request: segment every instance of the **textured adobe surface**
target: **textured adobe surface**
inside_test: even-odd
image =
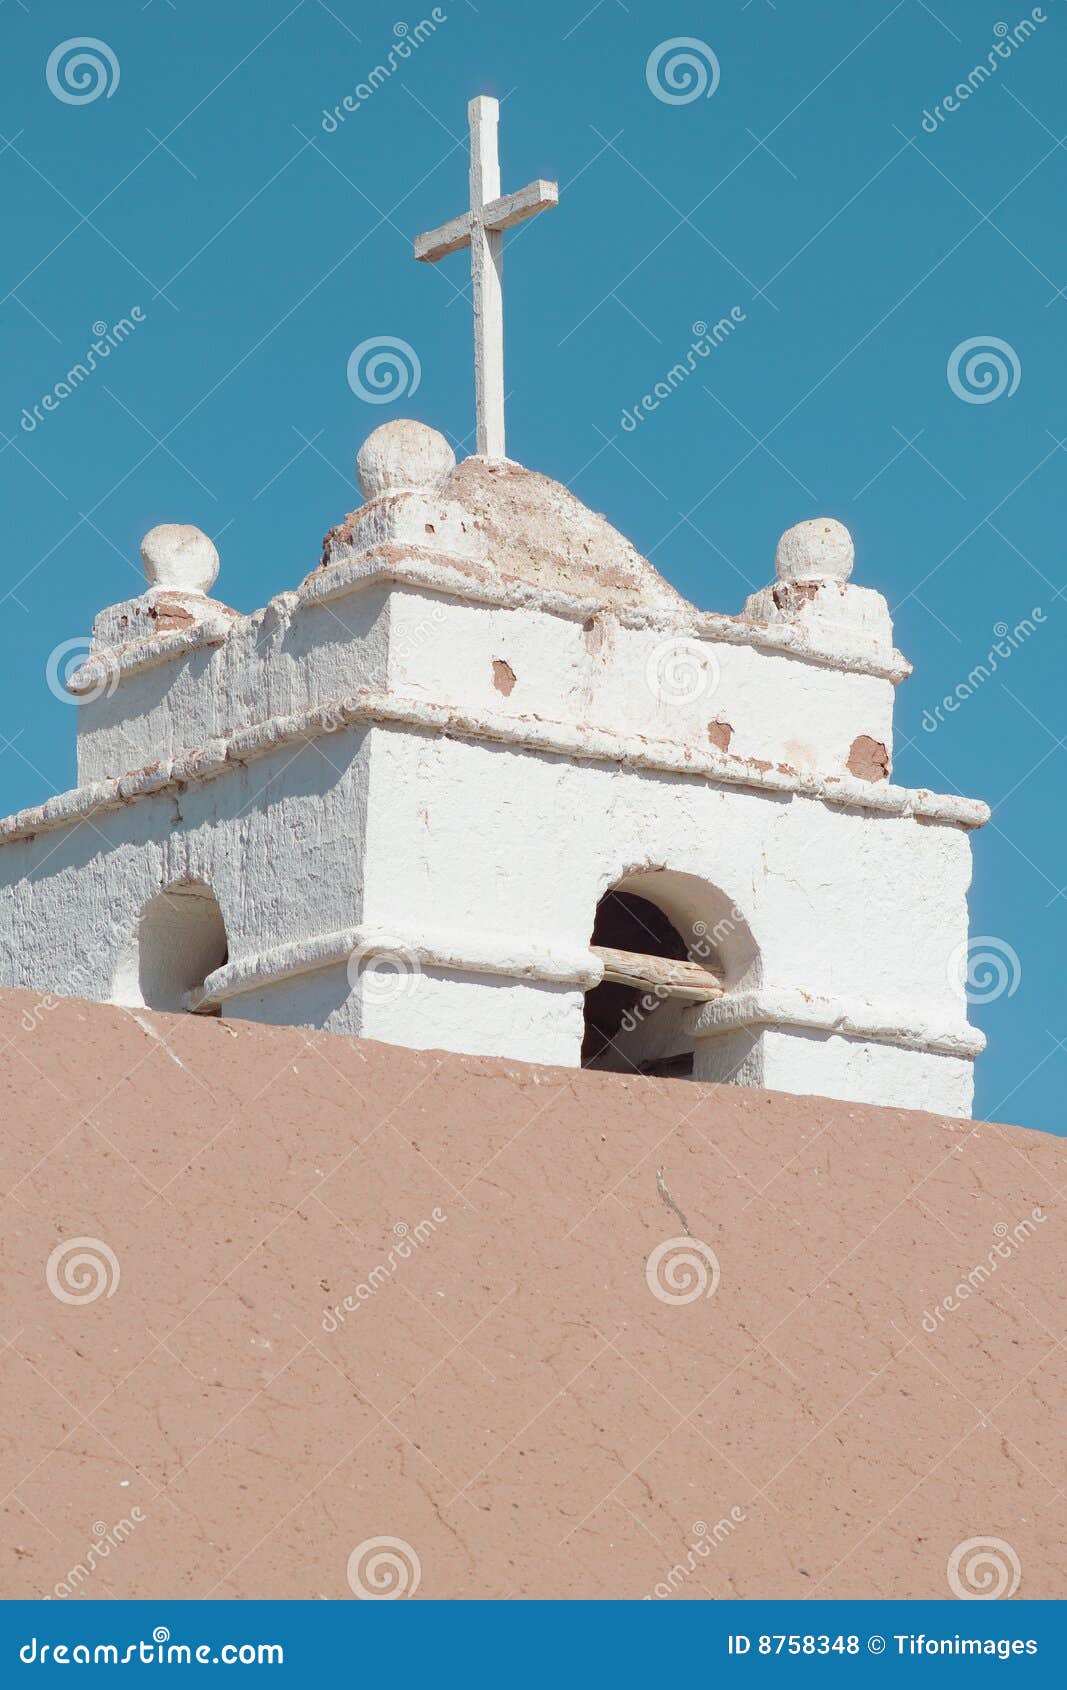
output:
[[[542,589],[575,593],[592,592],[616,604],[683,609],[686,602],[605,518],[582,505],[561,483],[516,464],[488,465],[483,459],[471,457],[461,461],[445,485],[447,493],[472,513],[488,538],[490,561],[502,575],[536,583]]]
[[[370,1538],[400,1538],[419,1559],[418,1597],[924,1597],[948,1596],[947,1559],[970,1538],[1001,1539],[1021,1567],[1020,1597],[1062,1595],[1065,1470],[1058,1418],[1064,1401],[1063,1142],[1023,1130],[777,1095],[414,1052],[291,1030],[1,994],[0,1100],[3,1110],[2,1595],[350,1597],[348,1557]],[[645,1277],[650,1253],[683,1233],[683,1218],[720,1264],[717,1290],[683,1304],[660,1300]],[[65,1302],[49,1288],[45,1265],[59,1244],[90,1239],[103,1269],[93,1301]],[[95,1285],[54,1267],[52,1282],[78,1296]],[[970,1275],[969,1293],[941,1319],[930,1313]]]

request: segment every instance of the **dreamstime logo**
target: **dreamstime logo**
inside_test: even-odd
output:
[[[122,317],[109,326],[106,320],[100,319],[92,323],[93,340],[84,356],[71,366],[52,388],[30,407],[23,407],[20,425],[24,432],[32,434],[45,419],[46,414],[56,411],[97,369],[101,361],[106,359],[133,334],[135,328],[146,322],[146,314],[140,306],[132,306],[128,317]]]
[[[705,644],[692,639],[674,638],[658,644],[651,652],[646,662],[645,675],[646,683],[654,698],[660,703],[677,704],[692,704],[702,697],[714,695],[720,680],[719,663],[713,651]]]
[[[1013,1596],[1021,1581],[1021,1563],[1013,1547],[1004,1540],[994,1537],[980,1537],[967,1540],[956,1546],[948,1558],[947,1577],[949,1587],[957,1598],[967,1600],[994,1600]]]
[[[661,42],[650,54],[646,64],[646,82],[651,92],[661,102],[672,105],[688,104],[703,97],[711,98],[718,86],[720,78],[720,65],[716,55],[707,43],[697,38],[679,37]]]
[[[50,693],[64,703],[89,704],[104,696],[112,696],[118,684],[119,670],[116,658],[110,653],[92,653],[89,638],[77,637],[61,643],[50,654],[46,664],[46,680]],[[72,691],[70,683],[76,675],[80,678],[76,689]]]
[[[388,1535],[365,1540],[352,1551],[347,1564],[347,1581],[357,1599],[389,1600],[414,1596],[421,1581],[421,1563],[417,1552],[405,1540]]]
[[[396,938],[379,936],[353,949],[349,956],[347,967],[348,980],[352,988],[360,987],[367,1001],[386,1005],[412,993],[421,974],[419,959]]]
[[[46,1265],[45,1278],[49,1289],[59,1301],[73,1305],[89,1304],[102,1296],[112,1297],[118,1289],[120,1278],[120,1266],[114,1251],[102,1240],[92,1237],[79,1237],[60,1242],[52,1252]]]
[[[41,1025],[46,1014],[54,1010],[67,997],[92,997],[95,982],[94,971],[100,953],[93,953],[66,971],[64,978],[64,999],[46,992],[35,1003],[24,1008],[20,1017],[20,1027],[27,1032],[33,1032]]]
[[[987,81],[998,71],[1001,62],[1011,58],[1017,49],[1036,32],[1036,27],[1049,20],[1041,6],[1034,6],[1030,13],[1011,29],[1004,20],[993,25],[994,40],[982,61],[976,63],[965,78],[932,109],[924,109],[921,128],[929,134],[936,134],[949,115],[961,109],[963,104]]]
[[[945,722],[943,713],[954,714],[966,700],[997,671],[1000,662],[1005,662],[1047,619],[1043,607],[1034,607],[1029,617],[1024,617],[1012,629],[1007,622],[1000,620],[993,625],[993,633],[996,637],[984,660],[974,666],[964,681],[958,683],[953,692],[944,696],[934,708],[925,710],[922,719],[922,728],[930,734]]]
[[[1021,981],[1021,961],[1013,947],[998,936],[978,935],[958,944],[950,955],[948,966],[949,987],[969,1004],[986,1004],[1004,996],[1013,997]]]
[[[921,1324],[925,1333],[934,1334],[945,1321],[946,1314],[957,1311],[966,1300],[982,1291],[1003,1263],[1010,1262],[1025,1243],[1036,1234],[1037,1230],[1048,1218],[1039,1205],[1012,1226],[1002,1220],[993,1226],[994,1243],[987,1253],[984,1261],[977,1262],[957,1283],[953,1289],[932,1306],[924,1309]]]
[[[689,1237],[677,1237],[660,1244],[649,1254],[645,1272],[646,1282],[653,1295],[662,1302],[679,1306],[712,1296],[719,1287],[721,1267],[713,1249],[701,1240]]]
[[[357,398],[372,404],[385,404],[415,393],[420,385],[422,372],[420,359],[411,344],[398,337],[383,335],[366,339],[355,347],[348,360],[347,371],[348,384]]]
[[[696,1520],[691,1527],[691,1541],[687,1548],[686,1560],[674,1564],[644,1599],[649,1600],[663,1600],[671,1598],[692,1574],[699,1570],[700,1563],[747,1519],[746,1511],[736,1504],[727,1516],[722,1517],[711,1527],[703,1520]]]
[[[67,1599],[74,1595],[79,1587],[96,1571],[101,1561],[107,1558],[113,1550],[118,1548],[131,1536],[137,1525],[144,1523],[147,1517],[139,1506],[134,1506],[128,1515],[111,1526],[104,1520],[98,1520],[92,1525],[93,1540],[89,1545],[82,1560],[69,1569],[65,1578],[54,1585],[52,1595],[58,1599]]]
[[[1009,343],[993,335],[979,335],[961,342],[950,353],[947,365],[948,384],[955,396],[967,403],[983,405],[994,401],[1006,393],[1010,397],[1017,391],[1021,376],[1021,365],[1018,355]]]
[[[428,16],[411,28],[403,19],[393,24],[394,41],[383,61],[375,65],[363,80],[333,108],[323,108],[320,126],[325,133],[333,135],[346,120],[346,115],[354,113],[370,100],[373,94],[393,76],[421,45],[435,33],[437,27],[447,21],[447,16],[442,7],[435,5]]]
[[[735,304],[728,314],[710,325],[702,318],[692,324],[693,339],[683,359],[676,362],[634,406],[624,411],[620,420],[620,427],[627,432],[634,432],[647,414],[654,412],[683,383],[699,368],[699,359],[706,359],[732,334],[740,323],[747,320],[743,309]]]
[[[354,1293],[347,1294],[340,1303],[324,1309],[321,1324],[324,1332],[332,1334],[338,1331],[348,1315],[357,1312],[361,1304],[373,1298],[398,1272],[401,1264],[409,1260],[431,1241],[439,1227],[447,1221],[447,1215],[439,1206],[435,1206],[429,1219],[424,1219],[413,1228],[403,1221],[395,1223],[393,1228],[394,1242],[383,1261],[378,1263],[356,1287]]]
[[[91,103],[103,95],[110,100],[118,88],[120,77],[119,61],[112,48],[102,40],[90,36],[67,39],[53,49],[47,61],[45,74],[48,88],[57,99],[66,104],[81,105]]]
[[[705,920],[698,919],[691,924],[692,939],[687,946],[687,961],[710,965],[708,973],[717,978],[720,965],[719,949],[744,921],[743,915],[734,904],[727,916],[720,918],[710,930]],[[670,1000],[670,987],[658,982],[634,1004],[623,1012],[619,1030],[629,1036],[662,1002]]]

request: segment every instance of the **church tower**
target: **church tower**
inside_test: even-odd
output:
[[[80,699],[77,788],[0,823],[0,984],[140,1006],[311,1027],[411,1046],[755,1086],[968,1115],[981,1035],[967,1024],[959,961],[967,946],[968,833],[989,815],[982,803],[891,784],[894,687],[908,675],[881,594],[853,584],[850,535],[831,518],[800,522],[778,541],[773,580],[736,615],[698,612],[613,527],[558,484],[504,456],[502,231],[557,201],[551,182],[500,196],[495,101],[472,101],[471,209],[416,242],[416,256],[432,262],[469,246],[474,280],[478,453],[458,464],[444,437],[415,421],[391,421],[364,442],[356,464],[364,503],[328,533],[320,563],[293,589],[246,616],[211,597],[219,560],[208,537],[181,524],[157,527],[144,540],[145,592],[97,616],[90,657],[69,683]]]

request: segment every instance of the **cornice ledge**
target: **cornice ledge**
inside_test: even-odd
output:
[[[811,996],[797,988],[763,987],[726,996],[687,1013],[686,1023],[689,1033],[696,1038],[714,1037],[745,1028],[791,1027],[973,1060],[986,1046],[986,1035],[963,1020],[955,1023],[915,1015],[914,1010],[897,1005],[874,1004],[862,999]]]

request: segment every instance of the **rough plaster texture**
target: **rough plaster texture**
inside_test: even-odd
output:
[[[964,1541],[992,1537],[1009,1546],[1020,1567],[1019,1598],[1062,1597],[1067,1548],[1063,1443],[1065,1143],[1032,1131],[778,1095],[393,1049],[365,1041],[0,992],[5,1338],[0,1360],[3,1596],[353,1598],[345,1572],[355,1547],[381,1535],[405,1540],[421,1564],[418,1598],[948,1598],[948,1557]],[[718,1290],[682,1305],[657,1299],[646,1277],[650,1253],[682,1233],[680,1214],[719,1261]],[[114,1253],[93,1302],[66,1304],[49,1291],[45,1266],[59,1244],[90,1239]],[[95,1528],[131,1520],[137,1524],[104,1558]]]
[[[364,443],[358,469],[367,502],[327,535],[322,563],[295,589],[246,617],[207,597],[217,559],[208,539],[171,524],[145,538],[149,592],[98,616],[91,658],[72,683],[79,696],[79,789],[0,823],[0,984],[299,1024],[409,1044],[577,1065],[581,1054],[584,994],[603,974],[588,948],[598,900],[624,876],[651,870],[649,897],[686,881],[670,915],[685,943],[719,923],[729,996],[719,1014],[679,1016],[700,1077],[967,1114],[979,1037],[968,1025],[953,960],[967,940],[968,830],[986,818],[984,805],[890,785],[893,689],[905,672],[882,596],[849,583],[851,541],[841,525],[820,518],[782,536],[777,585],[751,598],[741,619],[695,612],[609,524],[552,481],[511,463],[455,462],[446,442],[423,426],[394,421]],[[221,947],[175,928],[197,907]],[[640,1046],[662,1048],[665,1021]],[[221,961],[193,978],[212,948]]]

